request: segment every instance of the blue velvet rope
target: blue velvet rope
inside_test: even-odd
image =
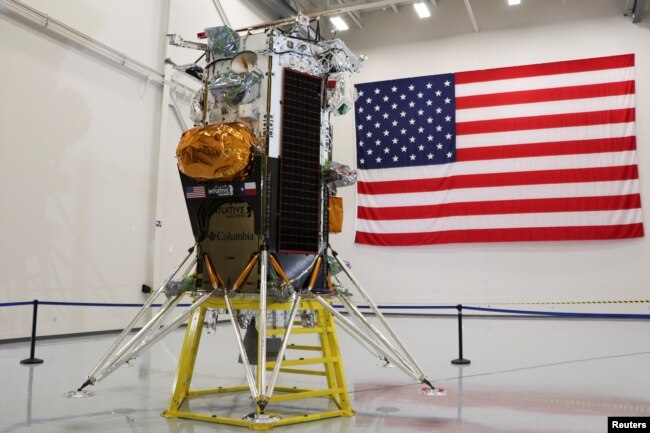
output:
[[[29,301],[27,302],[16,302],[0,303],[0,307],[21,306],[24,305],[32,305],[33,303],[33,301]]]
[[[575,318],[616,319],[650,319],[650,314],[632,314],[610,313],[588,313],[566,312],[555,312],[545,311],[504,309],[466,306],[462,306],[462,310],[510,314],[519,315],[526,315],[552,317]],[[105,307],[142,307],[144,304],[134,303],[102,303],[80,302],[38,301],[39,305],[70,306]],[[403,306],[395,305],[385,305],[377,307],[382,310],[428,310],[457,309],[457,305],[443,305],[439,306],[427,305],[407,305]],[[16,302],[0,303],[0,307],[7,307],[32,305],[34,301],[26,301],[24,302]],[[369,306],[358,306],[359,309],[369,309]],[[192,304],[177,304],[181,307],[186,307]],[[154,307],[159,307],[163,304],[153,304]],[[341,308],[341,305],[333,305],[337,308]]]
[[[564,312],[552,312],[528,310],[521,310],[501,309],[464,306],[461,309],[476,311],[495,312],[513,314],[521,314],[543,316],[561,317],[582,318],[592,318],[615,319],[650,319],[650,314],[631,314],[609,313],[586,313]]]
[[[135,303],[101,303],[79,302],[46,301],[38,301],[38,305],[47,305],[70,306],[79,306],[102,307],[137,307],[139,308],[143,306],[143,304]],[[33,301],[26,302],[20,302],[0,303],[0,307],[18,306],[25,305],[33,305]],[[183,307],[189,306],[192,304],[178,304],[177,306]],[[153,304],[152,307],[161,307],[163,304]]]

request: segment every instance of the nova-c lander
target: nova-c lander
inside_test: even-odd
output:
[[[196,126],[183,133],[177,151],[179,173],[195,242],[173,273],[154,291],[78,390],[68,394],[72,397],[91,395],[90,388],[181,325],[187,324],[171,399],[163,416],[207,421],[264,430],[277,426],[352,414],[336,330],[337,326],[386,364],[394,366],[426,386],[421,391],[431,396],[445,393],[442,389],[434,387],[344,260],[330,246],[330,234],[341,230],[342,208],[336,189],[356,182],[356,171],[331,160],[333,143],[331,117],[348,113],[357,97],[350,77],[360,69],[362,61],[339,39],[324,40],[310,28],[310,17],[301,17],[237,31],[225,26],[205,29],[198,42],[168,34],[169,43],[202,52],[196,63],[173,66],[200,81],[202,85],[191,100],[191,116]],[[193,372],[204,324],[213,323],[217,313],[228,315],[247,383],[243,386],[191,389]],[[240,415],[194,412],[190,400],[230,393],[251,393],[250,411]],[[307,399],[329,399],[326,410],[282,413],[283,402]],[[285,383],[296,377],[322,377],[322,387],[315,389],[278,385],[281,374]],[[136,332],[132,332],[160,296],[166,298],[160,309]],[[355,291],[375,319],[361,312],[351,297]],[[190,297],[193,303],[178,314],[180,300]]]

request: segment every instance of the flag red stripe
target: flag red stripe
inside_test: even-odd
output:
[[[460,72],[455,74],[455,83],[459,84],[508,79],[561,74],[629,67],[634,66],[634,54],[596,58],[556,62],[512,67],[499,68],[465,72]]]
[[[564,100],[592,98],[630,94],[635,94],[635,81],[623,81],[617,82],[577,86],[519,91],[456,97],[456,110],[492,106],[522,104]]]
[[[404,220],[437,218],[457,216],[535,213],[595,211],[630,209],[636,209],[641,207],[640,194],[630,194],[628,195],[584,197],[574,197],[512,200],[499,200],[475,202],[450,203],[434,205],[374,208],[358,206],[358,218],[372,220]]]
[[[356,232],[355,243],[388,246],[406,246],[453,243],[501,242],[538,241],[581,240],[622,239],[627,238],[644,237],[643,223],[633,224],[598,226],[552,227],[530,228],[492,229],[460,230],[438,232],[416,233],[380,234],[361,232]]]
[[[501,186],[590,182],[626,180],[639,178],[637,165],[611,167],[553,170],[462,175],[439,178],[421,179],[375,182],[357,182],[359,194],[397,194],[436,191],[452,189]]]
[[[498,159],[544,156],[597,153],[636,150],[636,136],[623,137],[583,140],[539,143],[508,145],[497,145],[486,147],[481,147],[461,149],[457,149],[457,161],[468,161]]]
[[[627,109],[609,110],[590,112],[575,113],[499,119],[464,122],[460,122],[456,124],[456,131],[457,135],[465,135],[511,131],[567,127],[609,124],[631,122],[635,120],[635,108],[629,108]]]

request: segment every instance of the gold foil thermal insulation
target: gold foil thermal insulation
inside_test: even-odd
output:
[[[247,126],[239,122],[233,123],[215,124],[193,128],[185,132],[182,136],[176,151],[180,171],[193,179],[202,181],[215,180],[234,180],[244,178],[248,173],[253,156],[252,148],[259,144],[257,138]]]
[[[328,229],[329,233],[338,233],[342,232],[343,222],[343,201],[342,197],[334,196],[329,196],[328,209]]]

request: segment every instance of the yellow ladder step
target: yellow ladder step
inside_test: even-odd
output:
[[[333,328],[329,327],[325,328],[317,327],[315,328],[296,328],[292,329],[292,334],[306,334],[321,333],[326,332],[331,333]],[[267,335],[284,335],[286,329],[282,328],[278,328],[274,329],[267,329]]]
[[[282,361],[282,366],[293,366],[304,365],[323,364],[327,362],[337,362],[339,361],[338,357],[333,357],[327,358],[321,357],[319,358],[302,358],[298,359],[286,360]],[[274,361],[270,361],[265,364],[267,364],[267,368],[271,367],[271,368],[275,366],[276,362]]]
[[[286,349],[298,350],[309,351],[322,351],[322,347],[320,346],[305,345],[289,344]]]
[[[327,376],[327,373],[324,371],[313,370],[299,369],[284,368],[280,368],[280,372],[284,373],[293,374],[307,375],[320,376]],[[272,368],[268,368],[267,366],[267,371],[271,371],[274,369]]]

